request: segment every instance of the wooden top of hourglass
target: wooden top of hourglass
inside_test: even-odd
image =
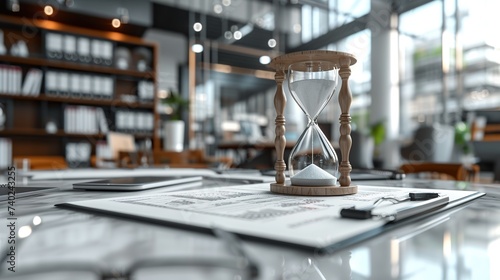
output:
[[[274,102],[277,114],[276,121],[276,136],[275,143],[277,154],[277,159],[275,167],[277,173],[276,178],[276,183],[271,183],[271,191],[275,193],[294,195],[315,196],[329,196],[353,194],[357,193],[357,186],[351,186],[350,172],[352,168],[349,162],[349,155],[352,143],[350,136],[350,117],[349,113],[352,97],[347,83],[351,71],[349,67],[357,62],[356,58],[351,54],[342,52],[321,50],[312,50],[286,54],[275,58],[270,63],[270,67],[277,71],[275,78],[278,86]],[[340,69],[339,74],[343,81],[341,89],[339,93],[339,102],[341,109],[341,115],[340,120],[341,126],[340,130],[341,134],[339,143],[342,156],[339,169],[341,175],[339,179],[340,186],[298,186],[290,185],[285,183],[285,172],[286,166],[284,158],[284,151],[286,140],[284,136],[285,128],[285,123],[284,110],[286,103],[286,98],[282,90],[282,84],[285,79],[285,74],[291,64],[308,61],[327,61],[333,63],[335,67]]]
[[[343,52],[322,50],[311,50],[309,51],[304,51],[291,53],[279,56],[275,58],[271,61],[269,65],[272,69],[277,70],[286,70],[290,64],[306,61],[328,61],[334,63],[336,68],[340,68],[341,60],[343,58],[349,58],[349,65],[354,65],[358,60],[351,54]]]

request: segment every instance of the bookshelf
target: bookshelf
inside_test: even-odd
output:
[[[9,63],[17,65],[26,65],[57,68],[69,70],[83,71],[97,73],[110,74],[133,77],[144,78],[148,79],[154,77],[154,72],[150,71],[144,72],[122,69],[118,69],[110,67],[93,65],[89,64],[79,64],[78,62],[74,62],[58,61],[44,58],[28,57],[20,57],[5,55],[0,55],[0,61],[3,63]]]
[[[106,139],[107,131],[132,133],[137,141],[152,140],[154,152],[161,149],[158,131],[159,118],[156,108],[157,99],[156,94],[157,45],[135,37],[115,32],[94,30],[71,26],[47,20],[19,18],[5,15],[0,15],[0,28],[6,53],[0,53],[0,104],[4,110],[5,122],[0,128],[0,139],[6,139],[11,142],[12,158],[26,156],[67,156],[67,144],[84,143],[91,148],[91,155],[95,155],[96,145]],[[19,54],[23,48],[27,50],[27,55]],[[17,53],[12,50],[21,44]]]

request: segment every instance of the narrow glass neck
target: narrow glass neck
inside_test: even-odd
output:
[[[317,120],[317,118],[313,119],[309,118],[309,115],[308,117],[308,122],[307,126],[312,126],[316,125],[316,126],[318,125]]]

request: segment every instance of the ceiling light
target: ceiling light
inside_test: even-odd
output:
[[[259,61],[260,63],[265,65],[270,63],[271,62],[271,58],[268,56],[261,56],[259,59]]]
[[[65,6],[68,7],[72,7],[74,4],[74,0],[65,0],[64,3]]]
[[[126,24],[128,23],[129,19],[129,12],[127,8],[122,7],[118,7],[117,11],[118,17],[121,23]]]
[[[42,222],[42,220],[40,216],[35,216],[33,219],[33,225],[38,226],[36,225],[40,225]]]
[[[231,5],[231,0],[223,0],[222,3],[225,7],[226,5],[226,7]]]
[[[241,31],[235,31],[233,35],[234,37],[234,39],[239,40],[242,38],[242,34]]]
[[[224,35],[227,40],[230,41],[227,43],[234,43],[235,40],[239,40],[253,31],[253,24],[249,23],[241,27],[239,27],[236,25],[231,26],[230,31],[226,31]],[[227,32],[231,33],[232,31],[232,36]]]
[[[121,23],[120,19],[116,18],[115,17],[112,21],[112,26],[115,28],[119,28],[121,25]]]
[[[256,19],[256,23],[259,27],[263,27],[264,25],[264,20],[260,17]]]
[[[129,12],[127,8],[123,7],[118,7],[117,10],[117,18],[116,16],[113,20],[112,18],[112,25],[114,28],[118,28],[123,24],[127,24],[129,21]]]
[[[221,5],[219,4],[214,5],[214,9],[213,7],[215,13],[218,14],[222,13],[223,9]]]
[[[16,235],[20,238],[25,238],[31,235],[32,231],[32,228],[29,226],[25,225],[25,226],[20,227],[18,231],[18,235]]]
[[[277,43],[275,39],[269,39],[268,41],[268,45],[270,48],[274,48],[275,47]]]
[[[192,51],[196,53],[200,53],[203,52],[204,49],[202,45],[200,44],[193,44],[192,47]]]
[[[300,33],[301,31],[301,24],[296,23],[296,24],[293,25],[293,31],[296,33]]]
[[[200,22],[195,22],[197,23],[194,23],[193,27],[194,31],[199,32],[202,30],[203,26]]]
[[[44,13],[49,16],[51,16],[53,14],[54,10],[52,6],[48,5],[47,4],[44,8]]]
[[[20,7],[19,0],[9,0],[7,6],[8,9],[13,12],[18,12],[20,11]]]
[[[159,89],[157,94],[159,99],[166,99],[169,95],[170,94],[166,91],[168,90],[162,89],[160,91]]]
[[[221,128],[224,132],[225,131],[239,132],[241,129],[240,123],[236,121],[225,121],[221,123]]]

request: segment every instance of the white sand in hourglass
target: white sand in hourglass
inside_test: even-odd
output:
[[[336,186],[337,178],[321,168],[314,164],[310,164],[305,168],[300,171],[295,175],[291,177],[291,181],[292,185],[301,186]]]

